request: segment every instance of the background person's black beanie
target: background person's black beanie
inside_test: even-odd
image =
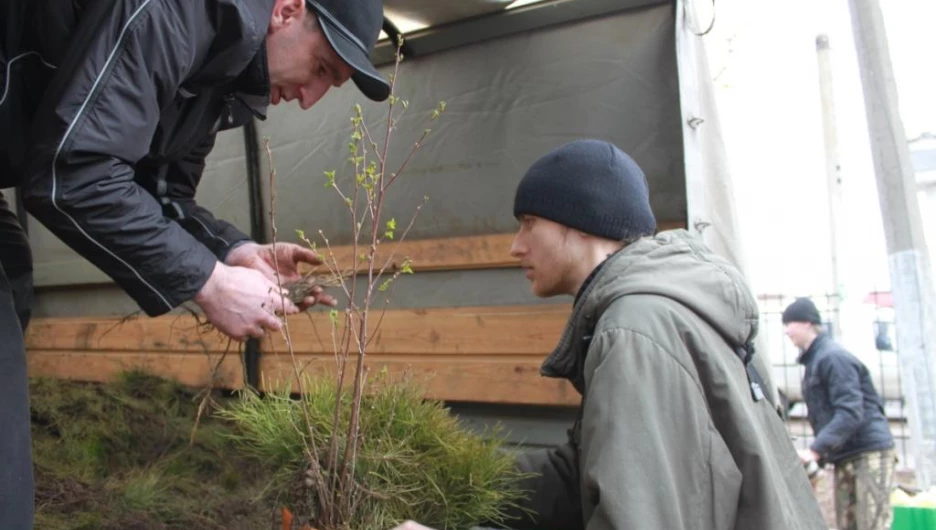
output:
[[[792,322],[803,322],[821,325],[821,317],[814,303],[808,298],[797,298],[794,302],[789,305],[784,311],[782,315],[782,323],[785,324]]]
[[[656,222],[650,207],[648,186],[644,173],[630,157],[611,143],[595,140],[580,140],[562,146],[548,153],[532,165],[521,180],[516,191],[514,206],[515,218],[525,214],[544,218],[589,234],[613,240],[627,240],[655,234]]]

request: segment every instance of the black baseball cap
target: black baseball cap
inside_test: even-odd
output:
[[[306,4],[318,17],[320,27],[334,50],[355,72],[351,77],[355,84],[365,96],[374,101],[383,101],[390,95],[390,86],[371,62],[369,57],[375,46],[383,23],[383,8],[381,0],[306,0]]]

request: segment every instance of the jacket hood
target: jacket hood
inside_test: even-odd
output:
[[[721,334],[734,349],[752,341],[757,332],[758,314],[756,303],[741,274],[735,267],[709,249],[697,238],[685,230],[674,230],[639,240],[610,256],[579,297],[559,344],[543,363],[541,371],[545,376],[570,378],[578,388],[580,384],[577,367],[583,364],[588,343],[598,319],[615,300],[628,295],[655,295],[667,297],[678,302],[694,312]]]

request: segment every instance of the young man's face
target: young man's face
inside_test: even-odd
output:
[[[354,70],[340,58],[328,42],[323,32],[317,27],[309,27],[309,14],[306,9],[305,0],[276,0],[266,40],[269,76],[271,85],[271,103],[275,105],[282,101],[298,100],[302,109],[308,109],[324,96],[331,86],[340,86],[352,76]]]
[[[571,274],[572,267],[570,265],[579,251],[570,244],[569,228],[549,220],[531,215],[520,215],[520,226],[510,249],[511,256],[518,258],[535,295],[541,297],[548,297],[563,294],[575,294],[575,281]]]
[[[794,345],[801,350],[807,348],[815,337],[816,333],[813,324],[805,322],[790,322],[786,324],[784,329],[785,333]]]

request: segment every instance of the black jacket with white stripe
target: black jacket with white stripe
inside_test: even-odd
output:
[[[1,57],[6,65],[0,117],[7,152],[0,157],[1,186],[19,185],[28,211],[66,243],[114,279],[150,315],[159,315],[194,297],[210,276],[216,262],[247,236],[195,203],[194,194],[218,130],[240,126],[264,111],[270,97],[264,43],[274,0],[8,0],[8,7],[0,8]]]

